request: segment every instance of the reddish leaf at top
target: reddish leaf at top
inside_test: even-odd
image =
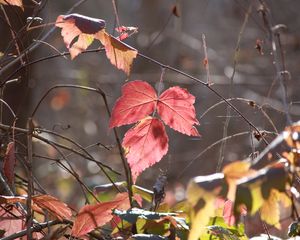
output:
[[[82,208],[79,212],[74,222],[71,235],[76,237],[80,237],[88,233],[96,228],[104,225],[108,222],[113,218],[112,209],[119,208],[123,210],[127,210],[130,206],[127,192],[122,194],[118,194],[114,200],[109,202],[99,203],[92,205],[87,205]]]
[[[108,34],[104,31],[100,31],[102,32],[97,33],[95,37],[96,38],[101,41],[101,42],[105,48],[107,58],[109,59],[111,63],[119,69],[124,71],[127,75],[129,75],[132,63],[133,63],[134,58],[136,58],[137,54],[137,50],[133,48],[122,42],[116,38]]]
[[[200,125],[195,115],[195,109],[193,104],[195,103],[195,97],[186,90],[177,86],[168,89],[161,94],[157,106],[158,113],[164,122],[168,125],[175,130],[187,135],[192,136],[199,136],[198,130],[193,125]]]
[[[79,54],[83,51],[87,49],[88,46],[92,43],[94,39],[93,35],[100,31],[102,31],[105,27],[105,21],[101,19],[92,18],[78,14],[71,14],[67,15],[59,15],[56,21],[56,26],[63,29],[62,30],[61,34],[67,47],[70,52],[72,60]],[[76,41],[75,38],[77,37],[79,38]]]
[[[4,159],[3,170],[6,177],[9,183],[9,184],[13,184],[14,178],[14,171],[16,162],[15,153],[15,149],[14,142],[10,142],[7,147],[6,152]]]
[[[117,127],[126,124],[131,124],[136,122],[151,114],[154,110],[156,104],[157,96],[155,91],[150,84],[146,82],[137,80],[138,81],[133,81],[126,84],[122,87],[122,96],[117,100],[112,112],[112,116],[110,120],[110,125],[109,123],[110,128]]]
[[[47,210],[60,220],[66,219],[70,219],[72,215],[71,209],[64,203],[52,196],[48,195],[41,195],[37,196],[34,196],[32,197],[32,201],[41,208]]]
[[[105,47],[106,55],[110,62],[114,65],[119,69],[124,71],[128,75],[134,58],[136,58],[137,54],[137,50],[129,46],[122,42],[118,39],[112,36],[105,32],[105,21],[101,19],[93,18],[77,14],[71,14],[67,15],[59,15],[56,21],[56,26],[62,29],[61,34],[67,47],[69,50],[72,59],[73,59],[89,47],[92,43],[94,39],[98,39],[102,44]],[[124,36],[119,39],[125,39],[125,34]],[[129,26],[128,30],[133,30]],[[130,35],[127,34],[126,37]]]
[[[126,153],[126,157],[130,166],[132,172],[134,183],[138,175],[147,168],[153,165],[161,160],[163,156],[167,153],[168,149],[168,137],[165,130],[163,123],[157,118],[147,117],[141,121],[126,133],[122,144],[124,148]]]

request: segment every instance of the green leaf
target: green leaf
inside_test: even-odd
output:
[[[137,219],[140,218],[151,220],[156,220],[166,216],[175,216],[178,214],[174,213],[161,213],[153,212],[137,208],[132,208],[132,209],[125,211],[123,211],[116,209],[112,213],[118,216],[122,219],[127,221],[131,223],[136,223]]]
[[[298,221],[295,221],[291,223],[288,228],[288,235],[289,237],[293,237],[300,236],[300,226]]]
[[[137,185],[132,185],[132,191],[134,194],[138,194],[139,195],[145,200],[151,203],[152,201],[153,195],[153,191],[147,189],[139,186]]]
[[[159,235],[149,234],[134,234],[136,235],[132,235],[131,238],[138,240],[167,240],[168,238],[169,237],[164,237]]]
[[[215,217],[211,218],[207,227],[209,231],[201,235],[201,240],[217,239],[218,240],[228,239],[237,240],[244,240],[248,239],[244,231],[244,226],[243,224],[239,224],[236,226],[229,226],[225,221],[223,217]]]

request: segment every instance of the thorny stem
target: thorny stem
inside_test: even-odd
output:
[[[9,236],[1,238],[1,240],[12,240],[20,238],[26,235],[28,231],[32,234],[34,232],[39,232],[43,230],[45,228],[56,225],[61,224],[70,224],[70,221],[64,220],[65,221],[55,220],[54,221],[50,221],[42,223],[37,224],[34,226],[33,226],[28,230],[24,230],[17,232]]]
[[[0,76],[2,76],[2,74],[15,64],[21,59],[37,48],[41,43],[42,42],[36,42],[30,46],[25,50],[17,57],[0,69]],[[66,13],[67,14],[71,13],[71,12],[87,0],[80,0],[71,7]],[[55,31],[56,27],[55,26],[49,30],[49,31],[39,40],[44,41]],[[0,88],[3,86],[1,83]],[[25,65],[27,64],[23,64],[23,66]]]
[[[259,9],[261,13],[264,25],[268,33],[269,40],[271,44],[272,51],[276,73],[276,78],[278,79],[282,93],[282,100],[284,107],[286,116],[287,124],[292,124],[292,120],[289,111],[289,109],[287,101],[288,100],[286,83],[285,74],[285,63],[283,55],[281,57],[281,62],[283,70],[284,71],[281,71],[280,62],[278,55],[276,41],[275,43],[274,36],[278,35],[277,36],[278,40],[278,44],[282,52],[282,45],[281,47],[280,36],[278,32],[276,32],[280,30],[275,27],[272,26],[270,13],[268,11],[267,5],[264,0],[259,0],[261,4],[262,5],[260,9]]]
[[[222,100],[234,110],[239,115],[244,119],[244,121],[248,123],[263,140],[266,145],[268,145],[268,143],[267,141],[254,124],[249,120],[231,103],[211,86],[207,83],[191,75],[173,67],[166,65],[156,60],[144,55],[140,53],[138,53],[139,56],[155,64],[161,66],[159,67],[165,68],[182,75],[206,87]]]
[[[118,133],[116,128],[113,128],[114,135],[116,140],[119,152],[122,162],[126,178],[127,184],[128,194],[131,207],[133,207],[133,197],[132,186],[133,184],[131,172],[130,168],[125,158],[123,149]],[[107,96],[103,93],[102,97],[105,104],[106,109],[109,116],[109,118],[111,118],[111,114],[106,97]]]
[[[26,202],[27,208],[26,222],[27,228],[27,238],[30,240],[32,239],[32,233],[30,230],[32,226],[33,220],[33,214],[31,204],[32,199],[32,195],[34,195],[33,177],[32,160],[33,151],[32,146],[32,136],[34,128],[32,120],[32,118],[29,118],[27,123],[28,127],[27,138],[27,171],[28,185],[28,189],[27,193],[28,197]]]
[[[142,54],[143,53],[138,53],[138,57],[139,56],[149,61],[154,64],[166,69],[170,70],[186,77],[206,87],[212,92],[216,95],[234,110],[239,115],[243,118],[245,122],[251,126],[255,131],[263,140],[266,145],[268,145],[268,143],[265,138],[261,134],[255,125],[242,114],[234,105],[227,101],[225,97],[224,97],[207,83],[187,73],[175,68],[168,65],[166,65],[154,59]],[[25,64],[24,66],[21,66],[17,69],[4,81],[0,84],[0,88],[11,78],[26,66],[34,64],[40,62],[58,57],[65,56],[71,54],[69,52],[65,52],[60,54],[56,54],[49,56],[44,57]],[[96,48],[98,49],[93,49],[84,51],[81,53],[87,53],[103,51],[105,49],[103,48]],[[0,73],[1,75],[1,70]]]
[[[250,14],[251,14],[252,8],[252,2],[250,2],[250,4],[245,15],[244,20],[239,33],[238,36],[234,54],[233,61],[233,70],[230,79],[229,98],[231,98],[233,94],[234,80],[235,75],[236,71],[237,61],[240,49],[240,43]],[[216,172],[220,172],[224,158],[224,154],[226,146],[226,140],[222,142],[220,149],[219,156],[216,169]],[[223,128],[223,138],[227,137],[228,132],[228,128],[230,123],[230,119],[231,109],[229,105],[227,105],[226,112],[226,119]]]

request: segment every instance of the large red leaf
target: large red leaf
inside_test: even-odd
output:
[[[168,149],[168,137],[165,130],[163,123],[157,118],[147,117],[141,121],[126,133],[122,144],[126,152],[126,157],[130,166],[132,173],[134,182],[138,175],[147,168],[160,161],[165,154],[167,153]]]
[[[137,50],[131,47],[103,31],[101,31],[95,35],[96,38],[101,41],[105,48],[107,58],[109,59],[111,63],[117,67],[118,69],[122,70],[128,75],[129,75],[132,63],[133,63],[134,58],[136,58],[137,54]]]
[[[109,127],[117,127],[126,124],[131,124],[151,114],[156,108],[163,121],[173,129],[190,136],[200,136],[195,126],[200,124],[196,118],[194,105],[195,97],[188,92],[188,91],[177,86],[168,89],[161,94],[159,99],[154,89],[147,82],[136,80],[124,85],[122,91],[122,96],[117,101],[113,109]]]
[[[194,107],[195,97],[189,93],[186,89],[183,89],[177,86],[174,87],[170,88],[165,91],[160,95],[159,100],[157,106],[157,110],[163,121],[168,125],[175,130],[187,135],[192,136],[199,136],[198,132],[194,125],[200,125],[195,115],[195,109]]]
[[[40,208],[48,210],[51,213],[56,217],[61,220],[66,219],[70,219],[72,215],[71,209],[64,203],[52,196],[48,195],[41,195],[37,196],[33,196],[32,199],[33,203],[34,203],[40,207]]]
[[[14,178],[14,172],[16,160],[15,155],[15,147],[14,142],[10,142],[7,147],[6,152],[4,159],[3,170],[6,177],[9,183],[9,184],[13,184]]]
[[[56,21],[56,26],[62,29],[61,34],[67,47],[70,52],[72,60],[79,54],[83,51],[87,49],[88,46],[92,43],[94,39],[93,35],[105,28],[105,21],[101,19],[92,18],[85,16],[77,14],[71,14],[67,15],[59,15]],[[78,40],[71,44],[77,36]]]
[[[112,116],[110,120],[110,125],[109,123],[110,128],[117,127],[122,125],[134,123],[142,119],[153,112],[156,104],[157,96],[155,91],[149,83],[143,81],[137,80],[125,84],[122,88],[122,96],[117,100],[112,112]]]
[[[9,236],[15,233],[25,229],[25,216],[22,215],[21,212],[16,206],[12,205],[1,205],[0,212],[0,229],[5,231],[4,236],[5,237]]]
[[[82,208],[79,212],[74,222],[71,234],[76,237],[82,236],[90,232],[96,228],[104,225],[108,222],[113,218],[112,211],[113,209],[118,208],[125,210],[130,207],[129,203],[128,194],[123,192],[122,194],[118,194],[114,200],[109,202],[99,203],[92,205],[87,205]]]

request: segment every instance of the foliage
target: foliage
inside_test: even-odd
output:
[[[138,177],[148,168],[161,161],[168,152],[170,144],[165,125],[189,137],[200,137],[194,104],[196,98],[188,90],[178,86],[173,86],[162,92],[155,90],[147,81],[135,80],[123,84],[122,94],[113,107],[109,122],[109,128],[113,129],[126,175],[126,181],[115,183],[108,172],[115,172],[110,167],[96,161],[90,153],[77,144],[79,151],[68,149],[97,164],[111,183],[104,186],[97,186],[94,191],[100,194],[108,193],[112,188],[118,192],[109,201],[101,201],[80,179],[79,174],[73,172],[61,160],[56,161],[76,179],[87,193],[85,204],[79,209],[74,209],[52,195],[36,191],[32,171],[32,139],[35,138],[57,148],[65,145],[54,143],[38,134],[42,130],[33,123],[34,114],[44,96],[28,121],[28,127],[24,129],[1,124],[2,129],[12,134],[12,140],[8,143],[4,152],[1,174],[1,181],[6,188],[6,194],[0,196],[0,230],[1,237],[13,239],[22,238],[48,239],[53,227],[53,238],[100,239],[112,238],[117,239],[187,239],[191,240],[206,239],[244,240],[248,238],[245,232],[246,226],[242,221],[242,217],[258,215],[263,222],[279,229],[281,228],[281,209],[290,207],[292,214],[297,215],[294,195],[299,195],[294,183],[299,173],[300,139],[300,122],[289,125],[255,158],[232,162],[225,166],[221,172],[192,178],[187,186],[185,199],[180,203],[173,205],[161,202],[164,197],[166,179],[160,178],[154,187],[154,191],[135,185]],[[72,13],[58,16],[54,25],[61,30],[61,35],[72,60],[84,53],[88,53],[88,48],[95,40],[102,45],[95,52],[104,51],[111,64],[129,76],[134,59],[138,56],[143,56],[134,48],[122,41],[138,31],[136,27],[117,26],[118,37],[108,34],[104,20]],[[15,167],[17,159],[15,132],[27,135],[26,167],[27,177],[24,195],[16,195],[14,183],[17,172]],[[195,80],[217,95],[252,127],[256,138],[266,140],[261,132],[235,107],[207,83],[171,67],[158,63],[160,67],[171,70]],[[73,84],[72,87],[97,92],[102,96],[109,115],[110,113],[103,90]],[[128,124],[136,124],[125,133],[123,141],[119,140],[117,128]],[[294,237],[299,235],[299,219],[290,225],[288,235]],[[276,154],[269,157],[268,162],[258,167],[257,164],[279,145],[284,146],[284,150],[276,150]],[[8,1],[0,1],[0,5],[12,5],[24,8],[21,1]],[[172,13],[179,17],[178,9],[174,8]],[[148,57],[144,57],[154,63],[158,62]],[[208,70],[208,60],[205,58],[205,65]],[[163,81],[163,75],[159,83]]]

